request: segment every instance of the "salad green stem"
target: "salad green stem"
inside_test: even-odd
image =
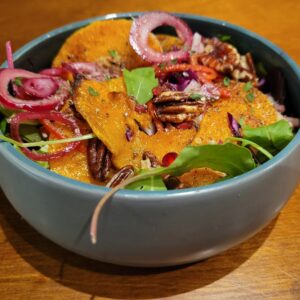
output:
[[[238,141],[242,142],[242,145],[245,146],[249,145],[256,149],[262,153],[267,157],[270,159],[273,158],[273,155],[268,151],[254,142],[243,138],[234,137],[230,137],[225,140],[232,141]]]
[[[45,141],[34,142],[26,143],[22,143],[3,135],[0,135],[0,140],[11,143],[12,144],[19,147],[40,147],[48,145],[52,145],[56,144],[65,143],[75,142],[85,140],[91,139],[96,137],[96,135],[91,133],[92,134],[88,134],[76,137],[62,139]]]

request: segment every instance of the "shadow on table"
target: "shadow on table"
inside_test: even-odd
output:
[[[129,268],[97,262],[72,253],[51,242],[39,234],[23,220],[13,208],[0,189],[0,224],[8,240],[23,259],[44,275],[63,285],[81,292],[90,294],[92,299],[96,296],[123,299],[143,299],[165,297],[185,293],[203,287],[216,281],[236,269],[254,254],[271,232],[276,222],[276,218],[268,226],[253,237],[245,242],[219,255],[198,263],[177,267],[147,269],[143,268]]]

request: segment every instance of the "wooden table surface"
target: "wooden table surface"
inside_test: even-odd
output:
[[[152,299],[168,297],[175,299],[300,299],[300,184],[286,206],[275,220],[259,233],[244,243],[217,256],[195,264],[181,267],[162,269],[136,269],[114,266],[92,261],[69,252],[47,240],[30,227],[12,208],[4,194],[0,190],[0,299]],[[160,10],[198,14],[222,19],[247,28],[267,38],[282,48],[299,64],[300,60],[300,1],[296,0],[260,0],[242,1],[204,0],[194,1],[190,0],[170,1],[157,0],[153,1],[113,0],[105,1],[93,0],[41,1],[1,0],[0,5],[0,44],[3,48],[0,52],[0,61],[4,61],[4,42],[11,39],[15,49],[41,34],[64,24],[94,16],[116,12]]]

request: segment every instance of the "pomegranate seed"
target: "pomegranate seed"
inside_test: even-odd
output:
[[[162,165],[165,167],[167,167],[177,158],[178,154],[174,152],[170,152],[166,154],[165,154],[162,160]]]
[[[135,106],[135,111],[138,113],[146,113],[147,111],[147,107],[143,105],[137,104]]]
[[[181,123],[177,125],[176,126],[177,129],[183,129],[181,130],[190,129],[193,127],[193,122],[189,121],[188,121]]]

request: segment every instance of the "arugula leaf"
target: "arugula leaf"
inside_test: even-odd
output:
[[[126,187],[127,189],[143,191],[156,191],[167,190],[167,189],[161,177],[162,176],[156,175],[158,176],[151,176],[147,178],[142,179],[136,182],[134,182],[130,184]]]
[[[16,111],[11,110],[4,107],[0,105],[0,114],[1,114],[5,117],[9,117],[13,115]]]
[[[3,118],[0,122],[0,131],[4,134],[6,134],[7,124],[7,120]]]
[[[42,138],[39,129],[35,126],[30,125],[26,124],[21,124],[20,127],[20,134],[24,141],[25,140],[27,142],[38,142],[42,140]]]
[[[174,162],[170,166],[166,168],[164,173],[176,175],[180,175],[195,168],[206,167],[223,172],[227,174],[227,178],[236,176],[246,172],[256,167],[256,165],[251,153],[248,149],[231,143],[224,143],[226,144],[221,144],[194,146],[188,146],[184,148]]]
[[[252,128],[248,126],[242,126],[243,138],[254,142],[266,149],[273,154],[277,153],[282,149],[293,139],[293,135],[292,128],[287,120],[280,120],[268,126],[263,126],[256,128]]]
[[[142,172],[142,173],[136,176],[136,183],[138,183],[146,178],[153,176],[167,174],[178,176],[182,175],[182,174],[195,168],[208,167],[212,169],[226,173],[226,178],[230,178],[244,173],[256,167],[256,165],[251,153],[247,148],[230,143],[222,144],[192,146],[188,146],[183,149],[173,163],[168,167],[161,167]],[[131,182],[135,177],[130,178]]]
[[[131,71],[124,69],[123,72],[124,79],[127,91],[127,94],[134,97],[136,101],[140,104],[144,104],[148,101],[153,97],[152,89],[158,86],[158,81],[155,75],[154,68],[150,67],[146,67],[142,68],[138,68]]]

